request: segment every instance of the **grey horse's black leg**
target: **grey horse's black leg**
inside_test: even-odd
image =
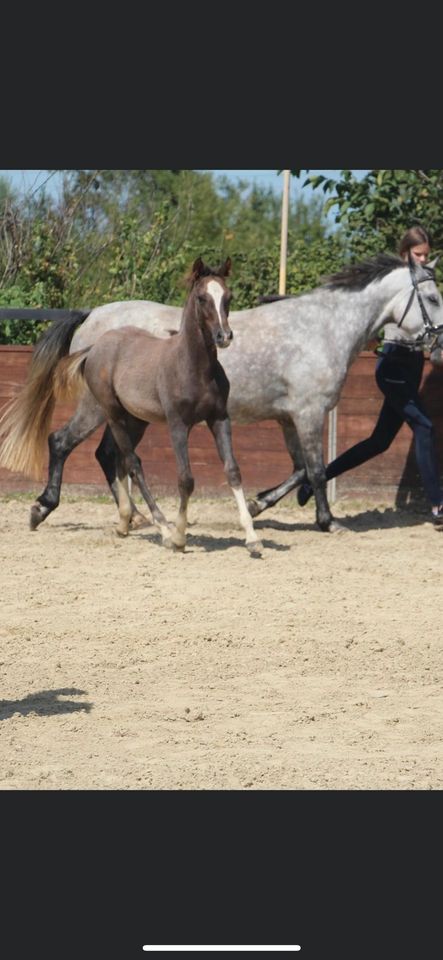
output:
[[[301,484],[307,477],[303,464],[304,460],[303,453],[296,428],[292,421],[280,421],[280,425],[282,429],[283,435],[288,452],[292,460],[294,471],[287,479],[277,486],[258,493],[255,498],[248,501],[248,509],[253,518],[265,510],[274,505],[291,491]]]
[[[31,508],[30,521],[30,529],[34,531],[59,504],[64,464],[71,452],[84,440],[89,436],[104,422],[105,418],[103,411],[89,392],[83,396],[75,413],[68,423],[63,427],[49,435],[48,439],[49,453],[48,480],[46,487]]]
[[[95,456],[104,474],[116,504],[118,507],[117,470],[117,450],[114,439],[108,425],[106,427],[100,443],[95,452]]]
[[[334,519],[330,510],[326,494],[326,477],[325,468],[323,463],[310,463],[307,470],[303,469],[295,472],[283,483],[277,487],[259,494],[255,500],[248,502],[248,508],[251,516],[255,517],[265,510],[274,505],[292,490],[308,479],[313,489],[316,502],[316,514],[317,522],[321,530],[331,532],[340,528],[340,524]]]
[[[291,419],[287,421],[280,421],[280,426],[282,430],[284,441],[293,464],[294,472],[300,469],[304,466],[304,457],[297,430]]]
[[[326,490],[327,490],[326,470],[323,457],[323,431],[326,413],[325,408],[312,406],[308,416],[300,417],[296,424],[299,437],[302,447],[307,476],[308,480],[312,487],[316,503],[316,515],[317,523],[321,530],[327,532],[335,532],[343,529],[342,525],[334,519],[329,506]]]
[[[109,426],[107,426],[105,430],[101,441],[95,453],[95,456],[103,471],[117,506],[119,505],[117,474],[117,463],[118,449]],[[132,511],[130,524],[134,527],[139,527],[145,525],[149,522],[145,516],[138,509],[134,503],[132,497],[130,497]],[[130,428],[134,447],[136,447],[141,440],[148,424],[136,421]]]
[[[264,510],[275,504],[284,496],[303,482],[308,479],[313,489],[316,503],[316,517],[318,525],[322,531],[331,532],[342,529],[340,524],[334,519],[330,509],[326,493],[326,474],[323,456],[323,445],[322,441],[323,433],[324,411],[311,411],[310,422],[308,426],[304,423],[297,423],[297,432],[305,466],[291,475],[286,481],[275,488],[261,493],[248,506],[251,515],[256,516]]]
[[[294,489],[307,479],[307,474],[304,467],[290,475],[288,479],[274,488],[258,493],[254,499],[248,501],[248,510],[252,517],[256,517],[265,510],[273,506],[277,503],[292,490]]]

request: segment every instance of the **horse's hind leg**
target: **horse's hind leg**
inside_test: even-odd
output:
[[[115,477],[112,489],[114,493],[119,512],[120,519],[117,529],[117,533],[122,536],[127,536],[134,519],[134,512],[140,519],[137,526],[145,526],[149,521],[136,508],[129,491],[128,475],[125,468],[125,462],[121,452],[117,446],[111,430],[108,425],[103,438],[104,448],[111,455],[105,461],[108,471],[107,476],[109,484],[114,472]],[[133,451],[140,441],[148,425],[149,424],[127,414],[125,425]]]
[[[110,428],[107,426],[105,430],[101,441],[95,453],[95,456],[103,471],[118,508],[119,505],[119,484],[125,481],[118,481],[117,472],[117,461],[118,451]],[[145,526],[150,522],[138,509],[129,493],[128,485],[126,481],[125,490],[130,502],[131,507],[130,526],[133,528],[139,528]],[[134,442],[135,447],[141,440],[147,424],[139,422],[141,425],[140,434]]]
[[[232,437],[230,420],[227,416],[224,420],[206,421],[214,437],[219,454],[222,461],[227,479],[234,495],[238,506],[240,523],[245,531],[246,539],[246,546],[252,556],[256,557],[261,556],[263,547],[253,526],[252,520],[247,506],[242,484],[240,469],[234,455],[232,445]]]
[[[130,515],[130,502],[125,495],[124,478],[128,476],[137,483],[141,493],[149,508],[155,525],[161,533],[163,545],[171,548],[175,546],[181,548],[181,538],[177,538],[177,534],[173,525],[169,525],[166,519],[147,486],[140,459],[135,452],[131,434],[135,429],[136,419],[122,412],[118,419],[109,419],[109,425],[119,450],[119,456],[117,462],[117,472],[119,483],[119,508],[120,516],[119,533],[124,536],[128,532]]]
[[[316,515],[317,523],[322,531],[331,532],[342,530],[342,525],[334,519],[329,506],[326,491],[326,473],[323,456],[323,430],[325,415],[324,409],[318,409],[309,411],[309,424],[307,417],[301,418],[297,425],[298,433],[302,447],[308,479],[313,489],[316,503]]]
[[[290,475],[288,479],[277,486],[261,492],[253,499],[248,500],[248,509],[251,517],[255,517],[276,504],[284,497],[307,479],[306,468],[301,468]]]
[[[249,512],[252,517],[258,516],[262,512],[275,504],[306,479],[306,473],[303,466],[304,460],[303,452],[295,425],[292,421],[279,421],[281,426],[286,446],[293,463],[294,471],[287,480],[276,486],[257,493],[255,498],[248,500],[248,508]]]
[[[119,506],[117,471],[118,448],[116,446],[112,433],[107,424],[100,443],[95,452],[95,456],[105,476],[117,507]]]
[[[323,455],[323,428],[325,413],[323,409],[309,410],[309,425],[306,417],[300,417],[295,427],[298,438],[298,444],[294,446],[295,455],[306,465],[297,470],[285,481],[276,487],[258,494],[255,500],[249,501],[248,507],[250,514],[254,517],[275,504],[291,491],[308,479],[312,486],[315,493],[317,522],[321,530],[331,532],[342,529],[341,525],[332,516],[326,494],[326,476]]]
[[[280,421],[280,426],[282,430],[285,444],[293,464],[294,472],[300,469],[304,466],[304,457],[303,452],[296,427],[292,420]]]
[[[105,419],[104,413],[89,391],[82,396],[75,413],[66,425],[49,435],[48,439],[49,453],[48,482],[43,492],[31,507],[30,522],[30,529],[34,531],[59,504],[64,464],[70,453],[96,429]]]

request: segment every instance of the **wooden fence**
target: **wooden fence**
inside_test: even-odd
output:
[[[387,453],[336,479],[336,496],[341,499],[363,497],[372,501],[395,502],[399,505],[424,498],[414,454],[411,431],[405,424]],[[273,421],[263,421],[255,424],[233,426],[234,449],[241,469],[245,489],[248,495],[276,484],[288,476],[293,468],[279,426]],[[364,351],[358,357],[349,371],[337,409],[336,451],[338,455],[354,443],[369,435],[376,420],[382,401],[374,376],[376,359],[374,353]],[[151,425],[138,449],[154,492],[159,494],[176,493],[176,467],[167,429],[164,425]],[[191,432],[190,453],[196,484],[195,494],[227,494],[229,490],[212,438],[205,425],[198,425]],[[93,454],[103,433],[102,428],[76,449],[66,461],[63,481],[77,491],[96,492],[107,490],[106,482]],[[32,354],[32,346],[0,346],[0,410],[11,396],[15,395],[25,380]],[[443,368],[434,366],[426,360],[421,393],[427,409],[435,425],[440,462],[443,468]],[[0,468],[0,491],[5,492],[32,490],[41,491],[44,485],[21,475]],[[64,424],[75,408],[71,405],[57,405],[53,420],[53,429]],[[328,424],[326,424],[324,442],[325,458],[328,450]]]

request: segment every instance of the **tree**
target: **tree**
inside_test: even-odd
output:
[[[0,176],[0,209],[3,210],[5,206],[5,204],[14,202],[17,198],[17,194],[9,180],[5,176]]]
[[[321,175],[309,176],[306,180],[304,186],[308,184],[314,189],[321,187],[324,193],[332,194],[325,203],[325,209],[336,208],[335,222],[341,225],[352,258],[357,259],[374,253],[382,249],[395,251],[402,233],[411,226],[418,223],[424,226],[431,232],[434,247],[438,249],[443,243],[443,170],[371,170],[359,181],[350,170],[342,170],[340,178],[336,181]]]
[[[142,299],[181,305],[185,296],[185,276],[197,255],[215,266],[229,254],[233,260],[234,309],[254,306],[260,295],[278,291],[281,218],[281,199],[271,191],[242,181],[235,185],[222,177],[215,180],[212,173],[189,170],[63,170],[62,189],[57,199],[40,190],[33,196],[12,196],[0,211],[0,306],[22,306],[88,308],[115,300]],[[290,205],[287,291],[295,293],[316,285],[323,274],[343,265],[344,250],[338,231],[332,236],[324,215],[322,198],[299,195]],[[0,324],[2,342],[34,343],[42,326],[5,321]]]

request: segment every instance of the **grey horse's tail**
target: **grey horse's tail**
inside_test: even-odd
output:
[[[7,405],[0,419],[0,466],[40,479],[43,470],[45,447],[55,403],[54,377],[57,366],[62,357],[67,356],[75,329],[89,316],[90,310],[29,310],[12,308],[0,310],[0,319],[4,318],[39,319],[54,319],[53,323],[42,335],[35,347],[26,381],[19,393]]]
[[[5,308],[0,308],[0,320],[9,319],[42,321],[49,320],[57,321],[58,320],[68,320],[78,318],[86,319],[91,311],[77,310],[73,310],[61,308],[16,308],[9,307]]]

